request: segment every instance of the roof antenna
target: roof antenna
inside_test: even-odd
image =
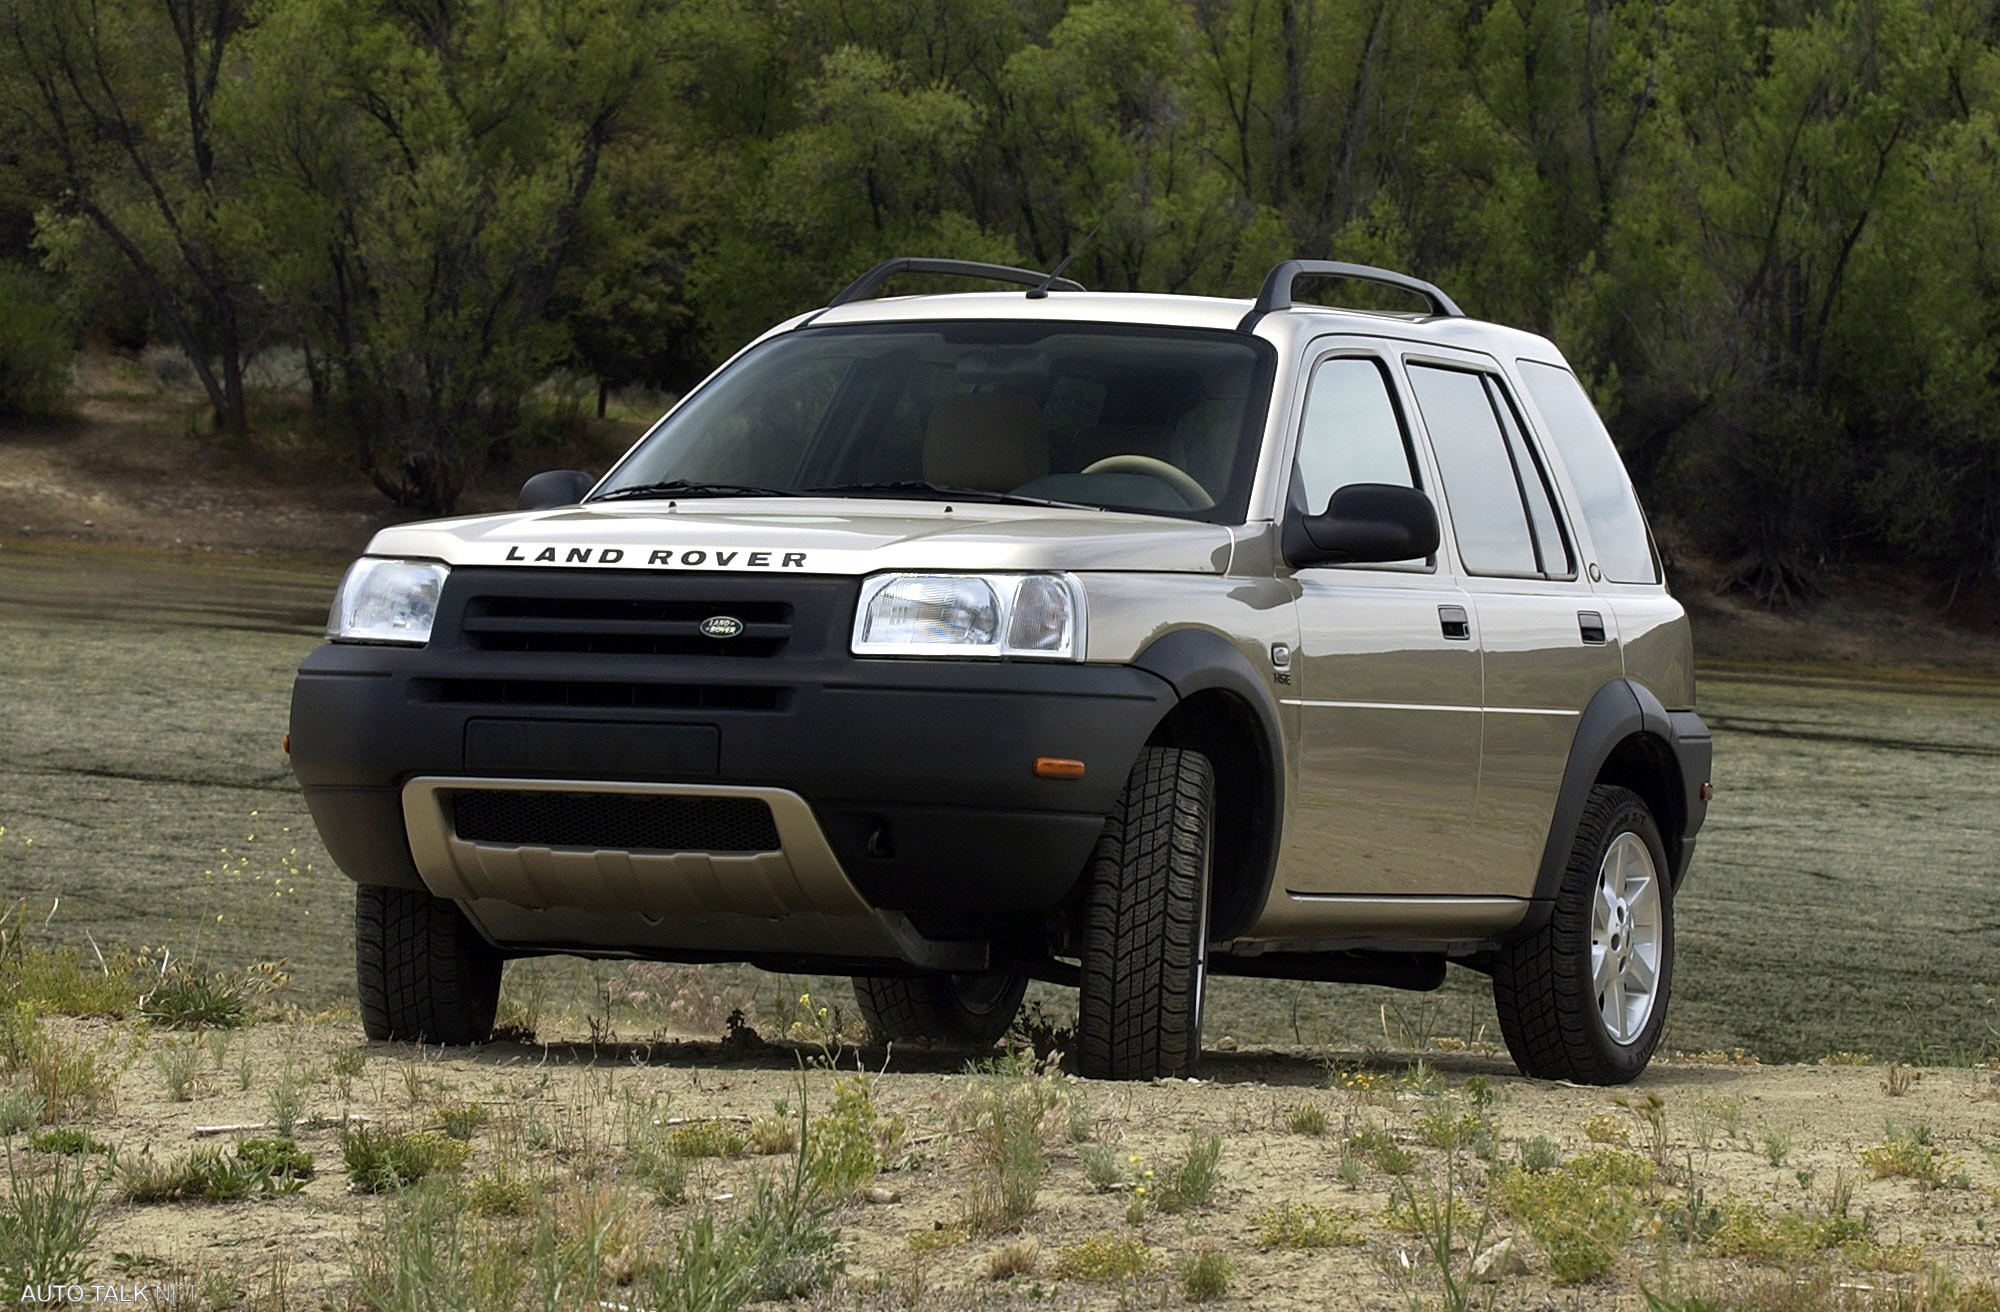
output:
[[[1124,199],[1124,193],[1106,210],[1097,223],[1085,236],[1038,285],[1026,293],[1027,299],[1043,299],[1047,297],[1052,283],[1063,274],[1072,262],[1099,232],[1110,215]]]

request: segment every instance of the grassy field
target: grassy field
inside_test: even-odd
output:
[[[314,644],[334,578],[325,573],[222,567],[191,569],[111,552],[57,555],[7,549],[0,561],[0,893],[26,897],[48,943],[159,948],[229,966],[282,956],[306,1005],[340,1003],[351,995],[351,888],[320,849],[280,751],[292,668]],[[1716,799],[1680,911],[1680,964],[1666,1047],[1689,1052],[1743,1050],[1771,1063],[1852,1050],[1907,1061],[1966,1064],[2000,1051],[1994,962],[2000,959],[2000,912],[1991,911],[1990,868],[2000,845],[2000,697],[1961,690],[1846,687],[1754,677],[1708,677],[1700,695],[1716,734]],[[1340,986],[1218,979],[1212,995],[1208,1036],[1349,1050],[1495,1040],[1484,979],[1459,971],[1433,996]],[[830,981],[776,980],[743,968],[649,973],[631,981],[622,967],[555,962],[516,964],[508,985],[514,1003],[553,1011],[603,1008],[602,986],[612,983],[611,1025],[641,1035],[666,1019],[647,1010],[662,995],[743,1000],[777,1017],[801,989],[840,998]],[[1071,1005],[1059,989],[1037,994],[1051,1013]]]

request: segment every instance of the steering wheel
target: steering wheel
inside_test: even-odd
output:
[[[1133,453],[1124,453],[1102,458],[1085,467],[1081,473],[1120,472],[1147,475],[1168,483],[1188,504],[1190,509],[1201,510],[1212,508],[1216,503],[1198,481],[1178,467],[1154,457]]]

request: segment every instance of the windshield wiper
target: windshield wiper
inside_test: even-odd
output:
[[[863,493],[918,498],[943,497],[957,500],[999,504],[1017,504],[1085,510],[1102,510],[1100,506],[1084,504],[985,489],[940,485],[924,480],[896,480],[881,482],[860,482],[807,489],[803,495],[846,495]]]
[[[595,497],[591,501],[663,498],[677,496],[767,496],[786,497],[800,495],[796,492],[751,485],[679,479],[618,487]]]

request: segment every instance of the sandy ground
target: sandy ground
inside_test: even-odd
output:
[[[1542,1247],[1519,1222],[1495,1215],[1483,1247],[1512,1236],[1521,1261],[1489,1290],[1502,1307],[1644,1308],[1643,1289],[1719,1288],[1756,1276],[1756,1263],[1688,1248],[1653,1218],[1694,1194],[1710,1206],[1746,1205],[1766,1216],[1820,1214],[1838,1190],[1852,1187],[1851,1213],[1867,1217],[1868,1241],[1782,1262],[1864,1291],[1907,1285],[1910,1270],[1945,1269],[1962,1281],[1993,1280],[2000,1267],[1992,1226],[2000,1180],[1987,1150],[2000,1130],[2000,1085],[1989,1070],[1923,1070],[1895,1095],[1884,1067],[1770,1067],[1657,1063],[1634,1089],[1608,1090],[1522,1081],[1502,1055],[1431,1052],[1427,1078],[1409,1056],[1264,1048],[1209,1056],[1201,1080],[1115,1085],[1053,1077],[1080,1115],[1052,1114],[1043,1146],[1050,1172],[1020,1230],[952,1242],[977,1165],[965,1123],[965,1059],[944,1054],[867,1052],[878,1113],[901,1118],[904,1130],[872,1201],[838,1211],[847,1274],[816,1306],[937,1307],[1040,1305],[1087,1308],[1182,1304],[1173,1264],[1195,1252],[1222,1251],[1233,1265],[1228,1301],[1252,1308],[1399,1308],[1437,1293],[1418,1241],[1392,1219],[1397,1180],[1372,1162],[1341,1172],[1349,1138],[1378,1128],[1415,1155],[1418,1190],[1443,1182],[1446,1156],[1420,1139],[1426,1113],[1467,1107],[1468,1082],[1483,1076],[1494,1094],[1492,1164],[1461,1153],[1467,1179],[1521,1159],[1523,1141],[1545,1136],[1568,1157],[1607,1146],[1662,1163],[1631,1242],[1610,1277],[1576,1286],[1555,1281]],[[240,1033],[230,1054],[198,1077],[193,1101],[171,1102],[149,1053],[167,1039],[112,1022],[52,1021],[56,1033],[130,1058],[117,1084],[115,1109],[84,1125],[121,1152],[174,1156],[198,1142],[197,1127],[264,1122],[273,1086],[286,1066],[307,1074],[307,1116],[366,1116],[381,1126],[436,1127],[442,1106],[478,1101],[493,1115],[474,1135],[468,1179],[503,1162],[573,1178],[620,1179],[632,1107],[667,1118],[753,1117],[797,1098],[807,1047],[781,1043],[743,1051],[661,1035],[642,1043],[511,1043],[447,1052],[363,1043],[351,1024],[264,1024]],[[297,1196],[222,1205],[114,1205],[96,1249],[100,1279],[169,1280],[182,1273],[234,1272],[252,1299],[282,1289],[287,1307],[341,1306],[359,1245],[374,1244],[384,1202],[350,1192],[333,1124],[300,1131],[322,1170]],[[1093,1188],[1065,1128],[1075,1122],[1141,1169],[1166,1171],[1196,1131],[1221,1135],[1220,1185],[1206,1206],[1129,1223],[1130,1191]],[[1363,1242],[1314,1250],[1260,1249],[1254,1219],[1267,1209],[1295,1202],[1328,1207],[1355,1221]],[[1114,1285],[1060,1277],[1062,1250],[1095,1235],[1142,1236],[1164,1273]],[[651,1217],[664,1234],[703,1204],[727,1210],[754,1172],[783,1169],[785,1157],[700,1162],[683,1203]],[[1941,1155],[1942,1188],[1874,1174],[1861,1155],[1897,1128],[1925,1126]],[[991,1253],[1026,1237],[1039,1251],[1029,1271],[999,1282],[986,1276]],[[1322,1136],[1288,1129],[1292,1110],[1310,1101],[1327,1112]],[[811,1110],[827,1109],[833,1075],[818,1069],[804,1075]],[[342,1052],[361,1051],[366,1064],[342,1087],[330,1063]],[[1651,1094],[1660,1099],[1660,1134],[1631,1109]],[[943,1231],[947,1242],[927,1253],[917,1247]]]

